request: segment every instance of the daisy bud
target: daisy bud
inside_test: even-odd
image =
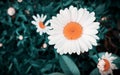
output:
[[[15,12],[15,8],[11,7],[9,7],[7,11],[8,15],[13,16],[14,15],[16,11]]]
[[[23,36],[21,34],[18,38],[19,40],[23,40]]]
[[[42,46],[42,48],[46,48],[47,46],[47,44],[45,42]]]
[[[2,45],[4,44],[0,43],[0,47],[4,46]]]
[[[16,0],[20,3],[24,0]]]
[[[101,20],[103,21],[107,20],[107,17],[102,17]]]
[[[27,14],[29,14],[31,13],[27,10],[25,10],[26,15]]]

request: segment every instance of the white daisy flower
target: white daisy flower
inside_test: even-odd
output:
[[[42,14],[40,17],[38,13],[37,16],[34,16],[34,15],[32,16],[35,21],[30,22],[33,24],[36,25],[37,28],[37,32],[39,32],[41,36],[43,33],[47,33],[47,32],[50,28],[49,26],[47,26],[49,24],[49,21],[46,22],[45,21],[47,16],[45,15],[45,16]],[[45,23],[44,23],[45,22]]]
[[[50,36],[48,37],[49,39],[49,43],[50,45],[54,45],[55,44],[54,48],[56,48],[58,53],[63,54],[70,53],[68,54],[77,53],[79,55],[82,51],[82,53],[86,51],[86,52],[90,49],[92,49],[92,45],[96,46],[97,44],[96,39],[99,39],[97,35],[96,35],[98,32],[97,28],[98,30],[99,26],[99,22],[94,22],[95,18],[95,14],[94,12],[90,13],[85,9],[82,8],[78,9],[76,7],[70,6],[69,8],[65,8],[64,10],[61,9],[59,14],[57,14],[57,16],[52,17],[51,21],[50,19],[51,27],[53,28],[49,33]]]
[[[98,68],[100,73],[102,74],[100,75],[109,75],[109,74],[113,75],[112,70],[117,69],[116,65],[112,62],[118,57],[111,56],[111,53],[106,52],[105,55],[102,56],[100,60],[99,58],[99,61],[97,65]]]

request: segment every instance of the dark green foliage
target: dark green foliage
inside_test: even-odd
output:
[[[89,74],[92,75],[100,75],[98,68],[96,68]]]
[[[59,61],[60,65],[63,70],[65,74],[66,75],[80,75],[80,73],[77,67],[72,60],[68,57],[64,55],[59,57]]]
[[[69,74],[74,75],[74,72],[78,72],[76,73],[80,75],[88,75],[92,73],[91,75],[92,75],[96,74],[96,70],[94,70],[97,66],[95,62],[97,55],[95,58],[91,58],[98,54],[100,52],[105,52],[107,51],[115,54],[119,56],[120,56],[120,4],[120,0],[24,0],[20,3],[15,0],[0,0],[0,45],[2,42],[3,46],[0,49],[0,75],[51,75],[60,75]],[[96,14],[96,21],[98,21],[101,23],[98,35],[101,38],[98,42],[98,46],[93,48],[93,49],[88,52],[84,53],[80,55],[74,54],[70,55],[66,54],[66,56],[62,56],[57,53],[53,46],[48,45],[48,41],[47,34],[43,34],[41,37],[36,31],[36,27],[30,23],[33,20],[32,15],[40,14],[44,14],[48,16],[47,19],[50,19],[58,13],[60,9],[63,9],[70,6],[71,5],[72,5],[78,8],[85,8],[89,10],[90,12],[94,11]],[[9,16],[7,13],[7,9],[10,7],[14,7],[17,13],[13,16]],[[19,40],[18,38],[21,34],[23,36],[23,40]],[[47,43],[47,47],[45,48],[42,47],[43,43]],[[100,19],[104,17],[108,19],[104,20]],[[116,74],[116,70],[115,73],[116,75],[119,71],[119,69],[118,69]],[[119,62],[115,62],[119,65],[120,67]],[[70,70],[73,68],[75,70]]]

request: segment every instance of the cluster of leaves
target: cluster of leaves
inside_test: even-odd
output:
[[[95,75],[99,74],[97,69],[93,70],[95,68],[96,68],[98,56],[97,58],[96,55],[100,56],[102,55],[98,53],[106,51],[111,52],[119,56],[120,56],[120,22],[119,24],[120,15],[118,10],[120,10],[120,6],[119,5],[120,1],[118,0],[66,0],[24,0],[20,3],[15,0],[3,0],[5,1],[0,1],[0,41],[3,45],[0,49],[0,75],[81,75],[89,75],[90,72],[92,74],[90,75]],[[50,19],[53,15],[54,16],[58,13],[60,9],[65,9],[63,8],[68,7],[71,5],[75,6],[78,8],[87,8],[90,12],[93,11],[96,13],[96,21],[99,21],[101,24],[101,29],[100,27],[98,37],[99,35],[100,39],[98,42],[99,46],[95,47],[91,50],[88,52],[84,53],[80,55],[75,54],[69,55],[59,55],[53,47],[54,46],[49,46],[48,43],[46,48],[42,48],[43,43],[47,43],[48,41],[49,40],[45,37],[49,35],[44,34],[41,36],[37,33],[36,32],[36,28],[31,23],[32,19],[32,15],[41,14],[45,14],[49,17],[46,19]],[[17,13],[13,16],[9,16],[7,13],[7,9],[10,7],[14,7]],[[23,36],[23,40],[19,40],[18,38],[21,34]],[[101,20],[102,16],[108,18],[103,21],[104,20]],[[118,66],[120,66],[119,61],[120,63],[120,60],[117,60]]]

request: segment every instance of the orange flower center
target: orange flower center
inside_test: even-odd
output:
[[[45,28],[45,24],[44,26],[43,22],[39,22],[39,27],[43,29]]]
[[[79,38],[80,36],[81,38],[82,32],[82,27],[79,23],[73,22],[71,22],[67,24],[64,28],[63,33],[66,38],[70,40],[74,40]]]
[[[104,67],[104,71],[108,71],[110,67],[110,64],[108,60],[104,59],[103,59],[105,63]]]

